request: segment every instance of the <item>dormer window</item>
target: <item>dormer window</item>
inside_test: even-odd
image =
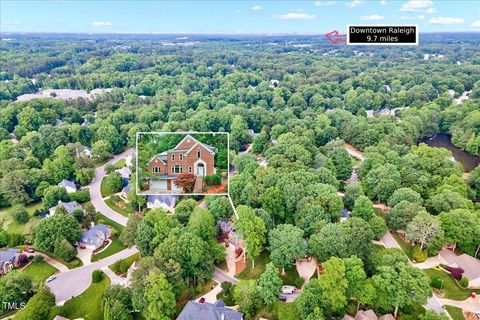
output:
[[[179,160],[182,161],[183,159],[183,155],[181,152],[179,155]]]
[[[175,161],[175,155],[173,152],[171,155],[171,160],[174,161]]]
[[[201,151],[199,148],[197,151],[197,158],[201,158]]]

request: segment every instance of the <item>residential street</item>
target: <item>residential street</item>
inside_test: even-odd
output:
[[[78,295],[88,288],[91,282],[92,276],[92,272],[97,269],[101,269],[121,259],[124,259],[138,252],[137,247],[132,247],[105,258],[92,264],[56,274],[57,278],[47,284],[56,298],[56,305],[63,305],[65,302],[73,297]]]
[[[234,284],[238,283],[238,280],[235,278],[227,274],[221,270],[217,268],[215,268],[215,270],[213,274],[213,278],[217,283],[221,283],[226,281]]]
[[[124,226],[127,224],[128,218],[116,212],[106,205],[101,195],[100,188],[102,179],[106,175],[105,168],[106,164],[113,164],[119,160],[125,157],[134,153],[134,149],[132,148],[127,150],[122,153],[117,155],[112,159],[103,165],[96,168],[94,181],[89,185],[91,200],[92,203],[96,209],[98,211],[108,218]]]

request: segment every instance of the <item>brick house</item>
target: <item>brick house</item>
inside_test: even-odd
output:
[[[188,133],[174,148],[163,152],[152,157],[147,164],[148,171],[157,176],[150,181],[150,187],[166,190],[180,191],[173,183],[174,178],[183,173],[190,173],[196,176],[205,176],[215,174],[216,170],[214,164],[215,155],[217,151],[214,147],[199,141],[190,135]]]
[[[20,253],[18,249],[11,248],[9,249],[0,251],[0,275],[6,274],[7,273],[15,267],[18,267],[20,263]]]

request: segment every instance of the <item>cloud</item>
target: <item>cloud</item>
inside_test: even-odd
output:
[[[471,25],[471,26],[476,28],[480,28],[480,20],[476,20],[478,21],[474,21]]]
[[[405,12],[417,12],[434,13],[435,11],[433,7],[433,1],[429,0],[410,0],[402,5],[400,11]]]
[[[362,5],[363,3],[363,1],[361,0],[352,0],[352,1],[345,4],[348,8],[354,8]]]
[[[252,7],[253,12],[254,11],[258,11],[262,10],[262,7],[258,5],[256,5]]]
[[[465,21],[461,18],[447,17],[433,17],[435,18],[431,18],[428,22],[429,24],[446,25],[463,24],[464,22]]]
[[[273,16],[277,19],[282,20],[310,20],[315,18],[315,15],[310,15],[306,13],[292,12],[289,13],[281,15],[279,15]]]
[[[399,18],[402,20],[424,20],[425,18],[425,16],[423,15],[411,16],[407,16],[403,15]]]
[[[382,5],[386,5],[387,3],[387,1],[385,0],[381,0],[380,3]]]
[[[94,21],[93,23],[92,21],[92,26],[98,28],[108,28],[112,27],[112,23],[107,21]]]
[[[315,5],[320,7],[321,6],[331,6],[336,5],[336,1],[315,1]]]
[[[379,14],[376,14],[367,16],[362,16],[361,15],[360,20],[370,20],[368,21],[380,20],[384,19],[384,16],[378,15]]]
[[[21,22],[16,20],[1,20],[1,24],[4,25],[21,25]]]

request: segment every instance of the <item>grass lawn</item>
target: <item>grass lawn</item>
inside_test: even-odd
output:
[[[135,261],[141,260],[140,259],[140,254],[139,252],[135,254],[124,259],[122,260],[125,261],[130,266]],[[112,267],[116,261],[110,265],[109,266],[110,269],[115,272],[112,268]]]
[[[126,166],[126,159],[124,158],[122,158],[115,163],[113,165],[115,168],[120,169]]]
[[[9,233],[25,234],[28,231],[27,226],[33,224],[33,225],[39,222],[41,218],[33,216],[35,210],[43,208],[43,204],[40,200],[39,202],[32,203],[26,206],[26,208],[30,216],[30,221],[25,224],[20,224],[14,221],[11,214],[11,208],[4,208],[0,210],[0,224],[4,230],[5,230]]]
[[[247,260],[247,263],[245,269],[241,272],[239,274],[235,275],[236,278],[241,280],[250,279],[258,279],[263,272],[264,272],[266,264],[270,262],[269,253],[266,249],[260,253],[260,254],[255,260],[255,267],[256,268],[252,269],[252,264],[250,260]]]
[[[76,257],[71,261],[67,261],[54,256],[48,252],[40,251],[41,252],[45,254],[58,261],[66,266],[70,269],[73,269],[78,267],[83,266],[83,264],[81,260],[77,257]]]
[[[101,223],[98,221],[102,220],[103,223],[112,227],[117,230],[118,234],[122,231],[124,227],[120,224],[106,217],[100,213],[97,213],[95,216],[95,223]]]
[[[110,282],[109,278],[105,275],[100,283],[92,283],[87,290],[78,296],[66,302],[64,306],[58,308],[56,314],[66,317],[70,319],[83,318],[86,320],[103,320],[103,311],[101,306],[102,296]]]
[[[48,277],[52,275],[59,270],[56,269],[56,268],[45,262],[39,262],[37,263],[30,263],[26,268],[22,270],[22,273],[30,277],[32,280],[41,282],[45,281]]]
[[[126,202],[118,197],[118,199],[113,199],[114,197],[112,196],[105,200],[105,202],[111,209],[124,216],[127,217],[132,213],[135,212],[130,208],[130,204]],[[116,202],[118,201],[124,205],[125,205],[125,208],[122,208],[116,205],[114,202]]]
[[[395,232],[391,232],[392,235],[405,253],[409,258],[411,260],[412,260],[413,246],[406,242]]]
[[[463,312],[460,308],[448,305],[445,306],[445,307],[448,313],[449,313],[453,320],[464,320]]]
[[[295,266],[293,266],[289,269],[285,270],[285,275],[281,275],[281,279],[283,280],[283,284],[286,285],[291,285],[298,286],[301,284],[303,284],[304,280],[300,277],[297,270]]]
[[[106,197],[112,195],[113,193],[109,191],[105,183],[105,178],[106,177],[102,178],[100,189],[102,198],[103,197]]]
[[[455,300],[463,300],[467,299],[471,292],[475,292],[480,295],[480,289],[464,289],[458,286],[456,281],[452,278],[450,274],[441,270],[431,269],[426,269],[425,272],[430,278],[438,278],[443,280],[443,287],[442,291],[444,292],[444,298]]]
[[[97,261],[114,254],[126,248],[120,240],[116,239],[114,239],[106,249],[101,252],[97,254],[94,254],[92,258],[92,262],[93,262]]]

